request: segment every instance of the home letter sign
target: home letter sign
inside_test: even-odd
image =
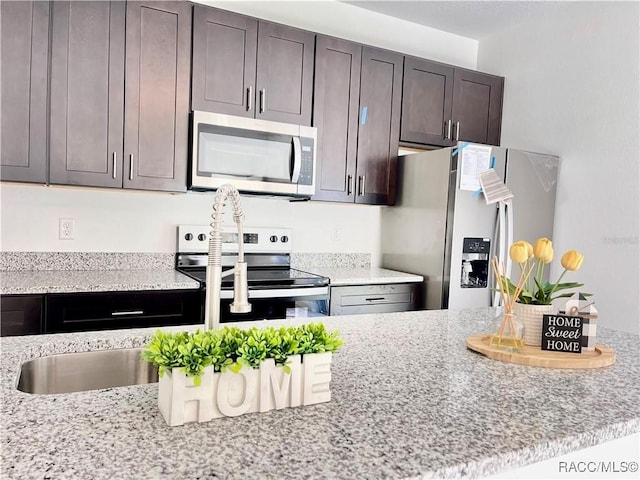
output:
[[[267,359],[261,363],[258,369],[242,368],[237,374],[230,371],[214,372],[213,367],[206,367],[199,386],[195,386],[193,377],[188,377],[177,367],[159,379],[158,405],[161,413],[168,424],[174,426],[190,422],[206,422],[216,418],[312,404],[330,401],[329,383],[331,378],[330,370],[332,353],[324,353],[290,356],[287,361],[287,370],[281,365],[275,365],[274,359]]]

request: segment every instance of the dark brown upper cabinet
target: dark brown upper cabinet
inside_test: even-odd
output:
[[[478,72],[457,68],[439,63],[407,56],[405,58],[404,71],[401,130],[400,142],[441,146],[450,146],[459,141],[466,141],[486,144],[499,145],[500,135],[503,86],[504,78]]]
[[[316,194],[311,199],[370,204],[392,204],[395,200],[397,151],[399,134],[402,79],[402,55],[387,51],[366,47],[343,40],[318,36],[316,51],[316,76],[314,92],[314,114],[313,125],[318,128],[318,154]]]
[[[268,22],[259,21],[250,17],[195,4],[194,9],[193,38],[192,109],[305,125],[311,125],[311,114],[315,35],[309,32]]]
[[[360,73],[362,54],[362,46],[348,41],[318,35],[316,46],[316,66],[315,70],[313,126],[318,128],[317,146],[316,193],[311,199],[354,203],[355,196],[354,183],[356,175],[356,162],[360,83]]]
[[[50,143],[50,182],[56,184],[122,187],[123,168],[124,75],[125,35],[125,3],[117,1],[109,2],[60,2],[53,2],[51,58]]]
[[[357,177],[355,188],[356,194],[355,203],[394,205],[396,190],[398,142],[400,127],[403,56],[396,53],[363,46],[360,91],[360,116],[358,134],[357,163],[356,173]]]
[[[452,108],[454,77],[454,68],[450,66],[406,56],[404,62],[404,70],[401,127],[400,140],[405,142],[444,146],[453,145],[453,122],[451,116]]]
[[[127,188],[186,192],[187,177],[191,56],[191,38],[192,6],[188,2],[151,0],[144,2],[127,2],[126,47],[125,67],[126,71],[124,133],[124,162],[127,167],[124,172],[123,186]]]
[[[47,103],[50,2],[26,2],[2,1],[0,5],[0,33],[2,76],[1,81],[0,124],[0,180],[45,183],[47,179]]]
[[[485,144],[500,145],[501,121],[504,78],[479,72],[455,68],[452,117],[454,125],[454,140],[466,141]]]
[[[190,69],[191,7],[187,2],[54,2],[52,28],[50,152],[50,183],[170,191],[186,191]]]

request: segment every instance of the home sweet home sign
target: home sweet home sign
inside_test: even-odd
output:
[[[541,350],[556,351],[581,354],[582,348],[583,318],[576,316],[551,314],[549,315],[543,315]]]

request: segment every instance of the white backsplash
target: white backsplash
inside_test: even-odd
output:
[[[0,188],[1,210],[1,252],[75,252],[173,254],[176,250],[177,224],[206,224],[210,221],[212,193],[166,194],[162,193],[75,187],[49,187],[26,185],[2,184]],[[290,202],[283,199],[243,196],[242,201],[247,226],[292,228],[292,253],[355,254],[368,254],[372,265],[377,266],[379,251],[380,207],[320,202]],[[60,218],[74,219],[75,240],[59,240],[58,231]],[[232,224],[231,215],[226,215],[225,224]]]

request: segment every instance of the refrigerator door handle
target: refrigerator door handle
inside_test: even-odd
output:
[[[493,285],[495,289],[493,296],[491,298],[490,305],[494,307],[500,306],[501,302],[501,297],[499,289],[498,280],[495,276],[493,269],[491,268],[489,271],[489,285]],[[494,240],[494,256],[499,260],[501,255],[501,251],[499,249],[499,243],[500,242],[496,241],[499,237],[501,227],[500,220],[500,214],[498,206],[496,206],[496,219],[493,238]]]
[[[498,202],[498,220],[496,224],[495,234],[493,238],[497,240],[497,246],[495,255],[498,260],[498,266],[501,267],[505,264],[505,258],[510,257],[505,246],[505,240],[507,225],[506,213],[505,208],[506,206],[504,202]],[[495,285],[496,290],[493,295],[493,300],[490,304],[494,307],[500,306],[502,300],[498,288],[498,282],[501,281],[497,278],[490,284]],[[509,261],[509,267],[505,270],[505,274],[509,276],[509,270],[511,267]]]
[[[511,199],[505,200],[506,218],[506,247],[507,251],[505,253],[506,275],[510,276],[511,272],[512,265],[512,261],[510,256],[508,250],[513,243],[513,205]]]

